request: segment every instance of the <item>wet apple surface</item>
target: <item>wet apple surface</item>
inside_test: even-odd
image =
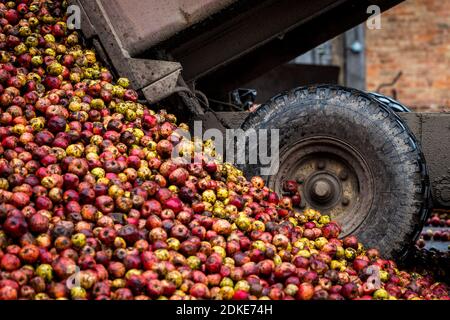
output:
[[[449,299],[448,287],[429,276],[400,270],[395,262],[383,259],[377,249],[366,249],[353,235],[340,239],[341,227],[327,216],[311,209],[297,210],[302,201],[297,181],[284,182],[284,195],[278,195],[267,187],[259,176],[248,181],[236,167],[214,159],[211,141],[204,141],[204,153],[196,153],[194,143],[180,136],[175,129],[190,130],[186,124],[178,124],[175,116],[163,110],[156,111],[138,102],[138,95],[123,77],[114,82],[111,72],[98,61],[94,52],[84,47],[78,33],[68,29],[65,21],[66,1],[25,0],[0,2],[0,300],[23,299],[114,299],[118,300],[143,299],[261,299],[310,300],[333,299]],[[318,202],[328,200],[332,185],[320,178],[314,182],[311,196]],[[183,154],[189,154],[197,161],[189,162],[173,156],[174,148]]]

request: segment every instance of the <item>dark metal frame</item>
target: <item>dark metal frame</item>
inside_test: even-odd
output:
[[[365,21],[369,16],[366,9],[371,5],[378,5],[383,12],[404,0],[319,0],[266,0],[229,20],[225,23],[217,25],[205,31],[200,28],[198,34],[186,32],[188,38],[179,37],[175,42],[176,48],[169,42],[161,45],[175,60],[180,62],[184,69],[183,76],[188,83],[196,83],[196,87],[203,91],[209,96],[217,98],[225,98],[226,93],[263,74],[277,66],[289,61],[303,53],[355,26]]]
[[[148,102],[155,102],[164,98],[177,91],[177,80],[183,67],[182,77],[191,88],[196,87],[210,97],[222,99],[231,91],[275,67],[284,63],[366,20],[369,16],[366,9],[371,5],[378,5],[383,12],[404,0],[240,0],[202,22],[190,27],[169,39],[145,51],[137,56],[127,56],[109,18],[105,16],[102,2],[97,0],[70,0],[70,2],[80,5],[82,9],[82,31],[86,40],[92,42],[103,60],[107,62],[117,74],[130,78],[134,87],[142,92]],[[200,107],[194,103],[190,108],[191,113],[198,115],[203,113]]]

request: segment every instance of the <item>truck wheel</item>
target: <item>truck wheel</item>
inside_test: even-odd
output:
[[[394,100],[394,99],[384,95],[374,92],[368,92],[368,94],[380,103],[385,105],[387,106],[395,112],[400,113],[404,112],[408,113],[412,111],[398,101]]]
[[[398,116],[388,107],[364,92],[336,86],[316,86],[300,88],[274,97],[245,120],[242,129],[279,129],[279,169],[277,174],[264,177],[269,187],[281,194],[284,180],[295,180],[300,183],[300,192],[302,196],[301,208],[312,208],[329,215],[343,226],[342,237],[355,234],[365,246],[377,248],[388,258],[404,259],[408,250],[416,241],[429,211],[429,181],[425,159],[413,134]],[[248,176],[260,175],[260,165],[246,165],[244,170]],[[250,145],[246,151],[255,153],[257,146]]]

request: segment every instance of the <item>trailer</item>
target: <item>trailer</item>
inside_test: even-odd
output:
[[[279,129],[279,169],[277,174],[264,177],[271,188],[281,193],[283,180],[294,179],[301,185],[301,208],[316,208],[341,223],[344,235],[356,234],[366,246],[378,247],[387,257],[404,258],[419,235],[432,207],[446,208],[450,207],[450,167],[446,162],[450,149],[450,114],[415,113],[388,97],[333,85],[320,85],[298,88],[276,95],[252,113],[226,101],[231,92],[251,80],[363,22],[369,17],[367,9],[374,4],[384,12],[403,0],[168,0],[70,0],[71,4],[78,5],[81,10],[81,30],[86,42],[94,47],[104,62],[119,76],[129,77],[133,86],[148,103],[161,103],[187,122],[202,121],[204,129],[215,128],[223,132],[230,128],[240,128],[245,132],[252,129]],[[242,167],[247,176],[259,175],[260,164],[247,164]],[[247,144],[247,151],[252,152],[256,145]]]

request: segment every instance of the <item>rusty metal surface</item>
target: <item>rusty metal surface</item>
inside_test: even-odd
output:
[[[450,113],[401,113],[400,115],[408,124],[421,144],[425,156],[429,171],[432,188],[433,203],[435,207],[450,207]]]
[[[182,70],[177,70],[177,71],[169,74],[161,79],[154,82],[142,89],[143,94],[149,103],[154,103],[159,101],[167,97],[173,93],[175,89],[179,75]]]
[[[117,35],[120,39],[124,47],[132,57],[141,53],[147,49],[169,38],[175,34],[197,23],[218,12],[237,0],[144,0],[95,0],[102,4],[105,12],[108,16]]]

